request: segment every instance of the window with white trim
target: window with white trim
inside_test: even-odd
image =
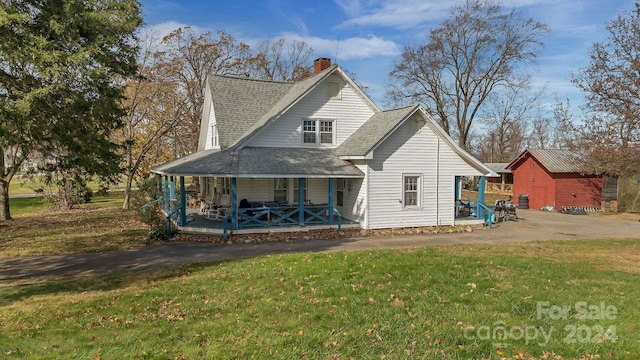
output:
[[[410,207],[416,207],[420,206],[420,181],[421,179],[419,175],[403,175],[403,205],[405,208]]]
[[[215,148],[219,147],[218,140],[218,131],[217,126],[216,124],[212,124],[211,127],[211,145],[214,149]]]
[[[275,178],[273,181],[273,200],[280,202],[287,202],[288,185],[289,179],[285,178]]]
[[[303,144],[335,144],[335,121],[327,119],[309,119],[303,120],[302,129],[302,140]]]

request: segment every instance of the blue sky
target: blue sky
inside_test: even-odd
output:
[[[143,16],[146,24],[166,33],[180,26],[190,26],[199,32],[225,30],[239,40],[253,45],[267,38],[290,38],[304,41],[312,47],[316,57],[328,57],[356,75],[360,82],[370,87],[370,92],[377,105],[384,107],[385,84],[394,62],[398,60],[404,46],[421,44],[429,30],[439,25],[448,15],[448,10],[458,1],[427,0],[199,0],[142,0]],[[513,8],[550,26],[551,33],[543,39],[545,47],[540,55],[537,68],[531,70],[535,87],[546,85],[550,96],[546,99],[550,104],[555,97],[571,99],[573,106],[582,102],[582,95],[569,80],[571,72],[587,65],[589,50],[593,42],[603,40],[605,23],[614,19],[622,10],[634,9],[635,0],[505,0],[500,3],[509,8]]]

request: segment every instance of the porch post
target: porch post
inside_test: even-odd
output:
[[[163,198],[163,206],[166,212],[168,212],[169,196],[169,185],[168,176],[165,175],[164,189]]]
[[[480,204],[485,205],[485,195],[486,177],[484,176],[480,176],[478,186],[478,198],[477,202]],[[484,210],[482,207],[478,207],[477,212],[477,218],[480,219],[484,219]]]
[[[298,181],[299,182],[298,187],[299,187],[298,191],[298,195],[299,219],[299,225],[302,226],[305,224],[304,219],[304,198],[305,200],[304,191],[304,178],[299,178]]]
[[[329,177],[328,182],[328,208],[329,224],[333,224],[334,210],[333,212],[334,206],[334,179]]]
[[[169,187],[169,197],[171,200],[175,199],[175,183],[174,176],[170,176],[169,181],[170,182]]]
[[[180,210],[181,208],[180,225],[184,227],[187,223],[186,216],[186,196],[185,183],[184,176],[180,176],[179,178],[180,188]]]
[[[238,229],[237,214],[237,179],[238,178],[234,177],[231,180],[231,198],[232,216],[231,221],[232,219],[232,228],[234,229]]]

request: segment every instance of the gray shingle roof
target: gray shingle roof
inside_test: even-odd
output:
[[[285,111],[289,107],[302,97],[324,79],[330,75],[338,67],[335,64],[321,72],[301,81],[294,83],[290,83],[287,91],[280,95],[276,102],[272,104],[270,108],[253,122],[251,126],[239,137],[234,141],[233,145],[239,144],[244,140],[248,138],[274,118]]]
[[[220,145],[222,149],[228,148],[233,144],[280,101],[294,85],[293,83],[258,80],[247,78],[218,75],[212,75],[209,80],[212,95],[212,99],[218,128]]]
[[[567,149],[527,149],[508,165],[513,170],[514,165],[529,154],[539,161],[549,172],[556,173],[581,173],[585,171],[585,164],[583,155]]]
[[[363,173],[351,163],[340,159],[333,149],[303,148],[268,148],[246,147],[241,149],[235,148],[220,151],[208,150],[198,152],[156,167],[151,170],[157,173],[176,176],[230,176],[242,178],[253,177],[305,177],[314,178],[344,177],[359,178],[364,177]]]
[[[416,111],[419,105],[410,106],[381,112],[374,115],[357,130],[336,149],[338,155],[343,156],[364,156],[372,150],[381,141],[406,118]]]

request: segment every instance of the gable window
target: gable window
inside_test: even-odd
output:
[[[218,140],[218,133],[217,126],[218,125],[215,124],[211,125],[211,145],[214,149],[215,148],[219,147]]]
[[[314,120],[303,120],[302,133],[302,137],[303,144],[335,144],[335,121],[323,119],[324,120],[316,119]]]
[[[327,84],[327,93],[329,98],[332,99],[341,99],[341,94],[340,83],[338,82],[328,81]]]
[[[416,175],[404,175],[403,178],[404,189],[403,192],[403,205],[405,208],[410,207],[416,207],[420,206],[420,176]]]

